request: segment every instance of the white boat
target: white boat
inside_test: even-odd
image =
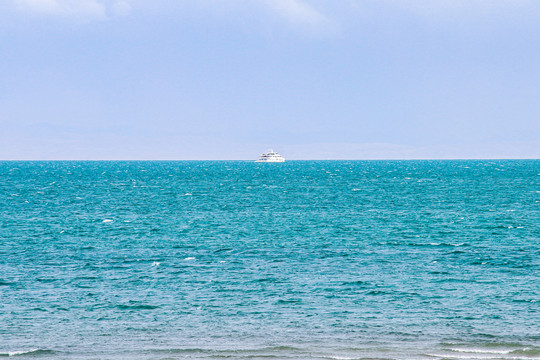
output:
[[[276,152],[271,149],[270,149],[265,153],[261,154],[256,162],[283,162],[286,160],[280,154]]]

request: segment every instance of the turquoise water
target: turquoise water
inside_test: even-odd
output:
[[[295,161],[278,164],[239,162],[0,162],[0,356],[48,359],[501,359],[540,359],[540,160],[507,160],[503,161]]]

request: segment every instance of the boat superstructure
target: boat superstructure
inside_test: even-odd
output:
[[[257,161],[255,162],[283,162],[286,160],[280,154],[271,149],[268,150],[268,151],[260,155]]]

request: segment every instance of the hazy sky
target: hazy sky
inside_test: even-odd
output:
[[[540,158],[540,1],[534,0],[0,0],[0,159],[253,159],[270,147],[291,159],[502,158]]]

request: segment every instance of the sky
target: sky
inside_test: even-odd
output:
[[[532,0],[0,0],[0,160],[250,160],[271,147],[289,159],[469,159],[540,158],[540,1]]]

